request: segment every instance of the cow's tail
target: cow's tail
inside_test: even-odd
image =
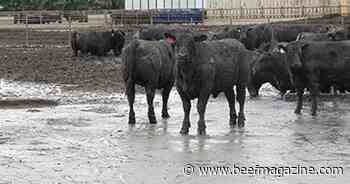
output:
[[[133,78],[135,70],[136,58],[136,52],[137,48],[139,45],[139,41],[137,40],[133,40],[128,46],[124,48],[122,55],[123,69],[123,77],[125,84],[126,90],[126,94],[128,94],[131,92],[129,91],[133,89],[134,82],[134,78]]]
[[[78,54],[78,33],[75,31],[74,31],[71,36],[71,45],[74,55],[77,56]]]

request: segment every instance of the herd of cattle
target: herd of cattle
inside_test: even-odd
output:
[[[220,31],[213,33],[193,31],[186,27],[170,26],[152,26],[138,31],[130,42],[123,48],[125,40],[125,32],[117,31],[98,33],[73,33],[72,47],[76,56],[78,52],[104,55],[112,49],[116,55],[122,55],[123,73],[130,110],[129,115],[129,124],[135,124],[135,115],[133,107],[135,96],[135,84],[145,87],[148,106],[148,116],[150,123],[156,123],[153,102],[156,89],[161,89],[163,101],[162,114],[163,119],[169,117],[167,105],[169,95],[174,83],[183,103],[184,116],[181,134],[188,134],[190,126],[190,118],[191,100],[198,97],[197,108],[199,114],[198,129],[198,134],[205,134],[205,112],[209,96],[217,97],[219,93],[224,92],[229,104],[230,112],[230,126],[243,126],[245,120],[244,109],[246,93],[246,88],[252,97],[258,96],[260,87],[265,83],[269,83],[277,89],[284,95],[288,91],[296,92],[298,98],[295,113],[301,113],[304,90],[309,90],[311,97],[311,114],[316,116],[317,108],[317,99],[320,92],[329,93],[333,90],[344,92],[350,91],[350,35],[345,27],[332,25],[295,25],[273,24],[258,24],[260,25],[228,26]],[[235,99],[239,104],[239,111],[237,116],[235,106]]]

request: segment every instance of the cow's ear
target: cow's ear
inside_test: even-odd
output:
[[[175,44],[177,39],[175,38],[177,37],[169,33],[165,33],[164,36],[167,43],[171,44]]]
[[[207,35],[201,34],[202,35],[198,35],[194,36],[195,43],[196,42],[202,42],[208,39],[208,36]]]

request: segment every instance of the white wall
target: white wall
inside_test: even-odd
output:
[[[205,5],[206,8],[235,8],[244,7],[248,8],[267,7],[271,7],[292,6],[310,6],[331,5],[339,5],[340,0],[205,0],[207,1]]]
[[[224,9],[244,7],[249,8],[255,8],[263,6],[266,7],[294,6],[310,6],[331,5],[339,5],[340,0],[166,0],[141,0],[141,9],[148,9],[148,1],[149,1],[149,8],[151,9],[160,8],[164,8],[164,1],[165,3],[165,8],[187,8],[187,1],[188,1],[188,8],[202,8],[204,2],[204,8],[224,8]],[[125,0],[126,9],[132,9],[132,1],[135,3],[133,9],[140,9],[140,0]]]

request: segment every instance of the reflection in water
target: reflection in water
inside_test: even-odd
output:
[[[136,124],[136,127],[130,127],[130,132],[133,134],[132,141],[137,141],[143,138],[148,138],[141,143],[143,144],[132,143],[136,148],[135,150],[147,152],[164,157],[164,153],[167,153],[169,158],[176,161],[181,160],[200,162],[213,161],[213,163],[236,163],[242,166],[253,166],[257,165],[264,166],[329,165],[333,165],[350,163],[349,157],[350,147],[348,146],[350,141],[350,122],[347,122],[350,118],[348,103],[341,102],[338,100],[320,102],[320,111],[319,116],[313,117],[309,115],[310,103],[306,103],[303,115],[295,115],[293,111],[295,107],[295,102],[285,102],[273,97],[264,96],[258,99],[250,100],[247,101],[246,115],[247,119],[244,127],[238,127],[230,128],[228,124],[228,110],[227,103],[225,98],[219,98],[211,101],[208,105],[206,116],[207,136],[198,136],[196,130],[196,122],[198,115],[194,109],[191,113],[191,118],[192,126],[190,130],[190,135],[183,136],[179,134],[181,123],[183,116],[182,107],[180,102],[174,102],[171,112],[172,117],[167,120],[158,119],[158,125],[149,125],[146,120],[142,123]],[[156,149],[162,148],[161,155],[156,151]]]
[[[336,163],[340,161],[339,154],[350,151],[347,140],[350,136],[349,134],[350,128],[348,121],[350,117],[348,104],[334,100],[322,102],[320,106],[320,112],[317,117],[313,117],[304,114],[300,116],[295,120],[292,128],[295,132],[291,138],[293,142],[292,147],[299,152],[292,153],[298,158],[302,158],[306,162],[313,164],[326,165],[330,163]]]
[[[210,138],[207,136],[192,136],[186,135],[188,136],[182,136],[182,142],[180,141],[175,141],[175,146],[179,146],[177,150],[183,152],[200,152],[205,150],[209,150],[210,146],[206,142],[207,138],[208,139]]]

